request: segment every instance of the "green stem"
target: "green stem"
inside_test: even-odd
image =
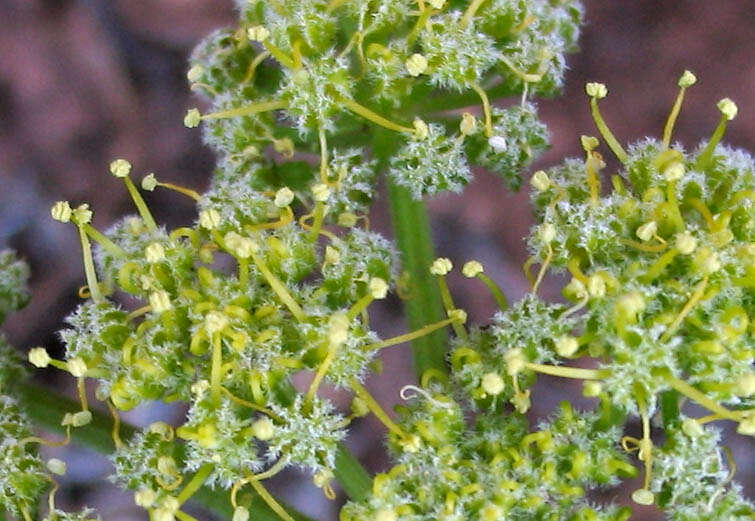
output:
[[[74,413],[80,410],[79,404],[73,400],[57,395],[55,391],[48,387],[29,381],[17,385],[18,395],[27,406],[23,408],[27,415],[38,427],[55,434],[65,435],[65,428],[59,423],[66,412]],[[90,424],[71,430],[71,438],[74,443],[102,454],[111,454],[115,449],[111,436],[113,421],[108,415],[92,410],[92,420]],[[233,511],[226,495],[202,486],[191,497],[191,501],[203,507],[221,519],[232,519]],[[255,495],[249,508],[251,518],[257,521],[280,521],[279,517],[266,505],[263,499]],[[127,423],[121,422],[120,435],[124,442],[135,435],[138,429]],[[296,520],[303,521],[312,521],[311,519],[286,507]],[[370,491],[371,481],[368,477],[366,490]]]

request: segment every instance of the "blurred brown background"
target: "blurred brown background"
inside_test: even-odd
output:
[[[193,46],[214,28],[234,23],[231,0],[0,0],[0,246],[16,247],[32,265],[33,304],[10,319],[4,330],[23,349],[40,344],[59,349],[55,332],[76,304],[76,289],[84,279],[75,229],[50,221],[49,206],[58,199],[90,203],[95,211],[95,225],[101,228],[133,209],[124,190],[107,175],[107,164],[115,157],[129,157],[138,175],[154,170],[160,178],[203,190],[213,166],[212,152],[201,146],[199,132],[182,127],[183,112],[195,103],[184,79],[187,57]],[[674,137],[691,148],[710,134],[719,117],[714,103],[726,95],[738,103],[740,112],[723,139],[734,146],[755,150],[755,121],[751,110],[755,96],[754,1],[640,0],[629,2],[586,0],[587,16],[579,53],[570,57],[564,96],[540,102],[542,119],[549,125],[553,147],[535,166],[546,167],[569,155],[579,155],[579,134],[595,134],[583,92],[585,81],[604,81],[611,92],[600,108],[620,142],[659,134],[676,92],[676,80],[685,67],[695,71],[699,82],[688,92]],[[527,291],[520,267],[525,258],[523,237],[532,222],[525,193],[507,194],[496,177],[481,171],[462,196],[441,196],[430,202],[438,252],[460,264],[475,257],[514,299]],[[89,486],[108,474],[108,463],[71,448],[62,455],[69,462],[68,502],[74,506],[101,504],[102,519],[145,519],[128,496],[114,494],[108,486]],[[403,348],[385,354],[386,375],[369,383],[387,407],[398,401],[397,390],[412,379]],[[368,418],[358,425],[351,442],[373,471],[388,465],[381,453],[382,426]],[[459,305],[468,309],[473,320],[484,324],[494,310],[492,299],[476,285],[459,277],[451,281]],[[189,201],[165,192],[146,196],[158,220],[175,225],[195,218]],[[302,487],[286,487],[285,497],[318,519],[334,519],[334,509],[304,479]],[[747,485],[750,497],[754,497],[753,440],[734,436],[726,431],[739,465],[736,479]],[[547,380],[536,395],[537,413],[544,415],[564,391],[575,387],[562,381]],[[384,325],[377,328],[385,337],[401,332],[400,320],[387,307],[377,312]],[[385,207],[374,210],[375,229],[390,233]],[[626,491],[610,491],[603,499],[626,502]],[[158,411],[140,411],[132,421],[151,421]],[[652,510],[638,511],[637,519],[654,519]],[[556,295],[557,281],[551,280],[545,294]]]

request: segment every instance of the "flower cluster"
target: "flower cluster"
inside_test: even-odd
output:
[[[527,240],[533,256],[525,264],[533,290],[510,308],[499,298],[502,309],[487,327],[458,328],[450,356],[451,378],[438,380],[428,373],[416,399],[401,411],[401,423],[388,437],[398,465],[376,479],[372,494],[363,501],[349,503],[342,512],[343,520],[580,519],[628,519],[630,509],[586,504],[582,498],[587,487],[609,485],[638,472],[623,453],[635,453],[644,471],[644,484],[631,495],[636,504],[657,506],[675,521],[698,519],[752,520],[755,509],[732,480],[735,468],[710,421],[735,421],[739,434],[755,436],[755,384],[753,335],[755,254],[755,167],[749,154],[719,144],[726,123],[736,115],[736,107],[728,98],[717,104],[722,116],[712,138],[689,153],[669,140],[684,90],[695,81],[687,71],[679,81],[681,91],[661,139],[646,139],[624,151],[603,121],[596,102],[608,92],[601,84],[587,84],[587,92],[598,131],[625,169],[611,178],[612,191],[606,194],[598,172],[605,166],[596,137],[582,136],[585,160],[570,159],[558,167],[532,175],[532,199],[539,222]],[[530,432],[522,415],[531,407],[531,388],[540,374],[584,380],[584,395],[600,400],[594,412],[579,412],[564,404],[554,418]],[[571,278],[562,291],[567,304],[545,302],[536,293],[548,270],[567,271]],[[481,265],[473,260],[463,267],[464,276],[480,278],[494,290]],[[640,417],[641,437],[619,435],[629,416]],[[685,398],[710,411],[705,417],[690,417],[681,411]],[[448,259],[437,259],[430,272],[441,277],[453,269]],[[657,447],[651,437],[655,417],[666,439]],[[475,421],[468,426],[461,409],[465,403],[475,412]],[[586,359],[590,368],[567,366],[564,362]],[[537,276],[529,274],[534,263],[541,264]]]

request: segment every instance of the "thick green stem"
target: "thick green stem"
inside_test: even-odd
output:
[[[24,382],[18,386],[18,394],[23,403],[27,404],[24,410],[29,418],[39,427],[52,433],[65,434],[65,428],[59,424],[65,412],[75,413],[80,410],[79,403],[57,395],[54,390],[31,382]],[[92,409],[92,420],[90,424],[71,430],[71,438],[74,443],[102,454],[111,454],[115,449],[111,435],[113,423],[110,417]],[[226,495],[202,486],[191,497],[191,501],[205,508],[221,519],[232,519],[233,511]],[[251,518],[257,521],[280,521],[279,517],[266,505],[263,499],[255,495],[249,508]],[[137,428],[125,423],[121,423],[120,432],[121,437],[125,442],[137,432]],[[311,519],[286,507],[287,511],[298,521],[311,521]],[[367,490],[371,489],[371,481],[368,481]]]
[[[429,220],[424,204],[414,200],[408,190],[389,181],[388,188],[395,239],[401,254],[402,266],[409,276],[408,298],[404,302],[405,314],[409,330],[418,330],[427,325],[439,322],[445,318],[438,288],[429,270],[434,258],[434,249],[430,232]],[[436,369],[446,374],[445,357],[447,338],[446,330],[440,329],[430,334],[413,340],[412,344],[415,372],[419,378],[427,369]],[[375,130],[373,151],[384,168],[392,149],[395,144],[394,136],[381,130]]]

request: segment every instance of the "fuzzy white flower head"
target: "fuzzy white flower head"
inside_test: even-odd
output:
[[[386,297],[389,287],[387,283],[383,278],[375,277],[370,280],[368,290],[369,288],[369,292],[374,299],[383,299]]]
[[[219,225],[221,221],[221,217],[219,213],[214,209],[207,209],[209,210],[204,210],[199,213],[199,223],[200,227],[210,230],[216,229]]]
[[[684,176],[685,170],[684,164],[680,162],[674,162],[669,166],[665,169],[664,174],[665,179],[670,182],[675,181],[680,179]]]
[[[498,153],[502,153],[506,151],[508,146],[505,136],[495,135],[488,138],[488,144],[494,151]]]
[[[503,392],[505,385],[503,378],[499,374],[495,372],[490,372],[485,374],[484,374],[481,380],[481,388],[486,394],[495,396]]]
[[[736,116],[738,112],[738,108],[734,101],[729,98],[724,98],[717,103],[717,107],[723,116],[728,120],[733,120]]]
[[[154,173],[148,173],[142,180],[141,184],[141,188],[146,191],[153,191],[158,186],[158,182],[156,178]]]
[[[413,122],[413,126],[415,131],[415,135],[421,140],[423,140],[427,138],[429,134],[429,129],[427,125],[422,119],[416,118]]]
[[[415,53],[406,60],[405,66],[407,70],[411,76],[416,77],[423,73],[427,70],[428,64],[427,59],[423,55]]]
[[[41,368],[47,367],[50,363],[51,359],[48,353],[44,347],[33,347],[28,353],[28,361],[36,367]]]
[[[462,119],[460,123],[460,132],[464,135],[471,135],[477,133],[477,121],[474,115],[466,112],[462,114]]]
[[[72,214],[72,210],[69,203],[66,201],[57,201],[51,208],[51,215],[54,220],[65,223],[69,222],[71,218]]]
[[[188,128],[196,128],[199,124],[201,120],[201,114],[197,108],[192,108],[187,111],[183,121],[184,125]]]
[[[462,274],[468,278],[472,278],[476,276],[484,271],[483,267],[481,263],[475,260],[472,260],[465,263],[462,268]]]
[[[84,377],[87,371],[87,366],[85,361],[79,357],[75,357],[67,361],[67,368],[70,374],[75,377]]]
[[[252,435],[258,439],[264,441],[270,440],[274,436],[275,432],[275,426],[270,419],[265,417],[257,420],[252,424],[251,429]]]
[[[579,348],[579,344],[576,338],[570,335],[564,335],[555,340],[555,344],[556,352],[562,357],[569,357],[575,354]]]
[[[586,84],[585,89],[587,95],[594,98],[599,99],[606,97],[608,92],[607,88],[604,84],[596,82],[590,82]]]
[[[696,76],[689,70],[685,70],[681,76],[678,81],[678,86],[681,88],[686,88],[692,86],[697,80]]]
[[[150,243],[145,249],[145,257],[147,261],[151,264],[162,262],[166,258],[165,251],[164,247],[159,243]]]
[[[247,34],[250,41],[264,42],[270,35],[270,31],[263,26],[258,25],[248,29]]]
[[[153,292],[149,295],[149,303],[154,313],[162,313],[171,310],[173,307],[169,295],[166,291],[162,290],[157,291]]]
[[[530,180],[530,184],[537,190],[542,192],[550,188],[551,182],[546,172],[542,170],[537,170],[532,176]]]
[[[654,221],[650,221],[644,224],[637,228],[636,233],[637,237],[644,241],[649,241],[656,234],[657,230],[657,223]]]
[[[453,265],[449,258],[441,257],[435,260],[429,269],[430,273],[434,275],[443,276],[450,272],[453,268]]]
[[[676,248],[681,254],[688,255],[692,253],[696,249],[697,245],[697,240],[691,233],[687,232],[682,232],[677,235],[675,243]]]
[[[116,177],[120,178],[124,178],[128,176],[131,170],[132,166],[130,162],[124,159],[116,159],[110,163],[109,168],[111,174]]]
[[[198,82],[204,72],[204,68],[198,64],[193,66],[188,70],[187,75],[187,79],[193,83]]]
[[[279,208],[284,208],[290,205],[294,198],[294,194],[292,190],[287,187],[283,187],[276,192],[274,202],[275,206]]]
[[[313,199],[318,202],[325,202],[330,196],[332,192],[330,188],[327,184],[323,183],[318,183],[310,187],[313,195]]]

